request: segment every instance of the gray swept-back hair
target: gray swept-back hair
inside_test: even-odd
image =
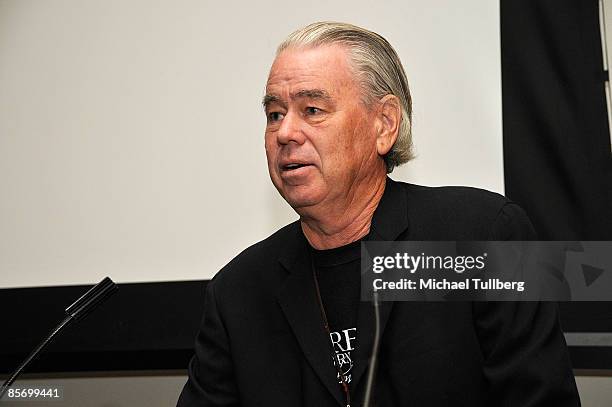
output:
[[[412,145],[412,101],[407,79],[399,57],[387,40],[378,34],[354,25],[335,22],[316,22],[299,29],[288,36],[278,47],[276,52],[277,56],[286,49],[292,47],[314,47],[335,44],[343,45],[347,48],[351,65],[362,87],[363,101],[367,106],[389,94],[395,95],[399,99],[402,113],[397,140],[390,151],[384,157],[387,173],[391,173],[395,166],[401,165],[413,158]]]

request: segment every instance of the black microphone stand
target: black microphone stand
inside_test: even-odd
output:
[[[66,316],[51,332],[29,355],[3,384],[0,390],[0,401],[12,384],[23,371],[58,334],[67,326],[72,322],[81,319],[103,302],[112,294],[116,291],[118,287],[109,277],[105,277],[102,281],[93,287],[66,309]]]
[[[372,392],[379,348],[380,334],[380,321],[379,300],[377,291],[374,287],[373,294],[373,302],[375,318],[375,332],[374,339],[370,361],[365,394],[363,407],[369,407],[372,396]]]

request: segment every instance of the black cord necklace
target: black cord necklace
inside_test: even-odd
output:
[[[318,280],[315,266],[313,258],[311,254],[311,266],[316,293],[317,298],[321,313],[323,324],[324,329],[327,334],[327,340],[330,345],[333,363],[336,370],[341,381],[342,388],[345,395],[346,403],[346,407],[350,407],[350,390],[348,385],[338,363],[337,364],[336,354],[335,350],[331,341],[331,333],[329,324],[322,299]]]

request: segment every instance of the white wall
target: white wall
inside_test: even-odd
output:
[[[392,0],[383,3],[349,0],[280,3],[268,0],[255,2],[183,0],[163,1],[139,0],[0,0],[0,287],[95,283],[107,274],[119,282],[153,281],[209,278],[240,250],[263,238],[297,217],[277,194],[267,176],[263,144],[264,117],[260,103],[275,47],[289,32],[312,21],[327,19],[351,22],[381,33],[395,46],[405,65],[414,96],[414,130],[418,159],[394,173],[395,178],[428,184],[467,184],[503,192],[501,137],[501,100],[498,2],[489,0],[453,1]]]

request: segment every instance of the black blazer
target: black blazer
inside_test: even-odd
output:
[[[202,324],[195,345],[195,355],[189,364],[189,377],[178,402],[179,407],[213,406],[336,406],[344,404],[344,396],[338,383],[315,294],[310,265],[308,244],[297,221],[242,252],[220,271],[207,286]],[[560,407],[580,405],[564,339],[559,326],[556,303],[482,302],[383,302],[381,306],[382,335],[374,399],[375,406],[551,406]],[[371,240],[535,240],[533,227],[521,208],[500,195],[472,188],[458,187],[429,188],[387,180],[386,189],[373,218],[370,235]],[[359,346],[353,354],[352,406],[362,405],[369,354],[372,347],[374,318],[371,304],[362,302],[358,311],[357,338]]]

